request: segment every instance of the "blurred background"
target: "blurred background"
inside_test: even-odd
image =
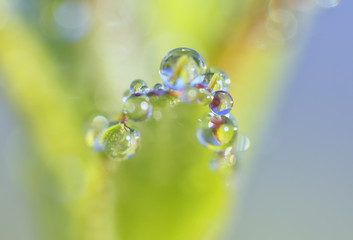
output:
[[[352,113],[353,93],[353,71],[349,65],[353,55],[353,32],[346,28],[348,22],[353,21],[350,13],[353,8],[353,2],[343,1],[335,8],[320,11],[313,23],[301,52],[287,78],[288,82],[279,99],[278,109],[273,113],[273,120],[266,131],[265,139],[261,144],[261,149],[257,152],[252,170],[244,176],[239,196],[239,207],[234,227],[227,239],[288,239],[352,239],[353,233],[350,229],[350,224],[353,220],[352,194],[353,178],[351,173],[353,156],[351,149],[353,142],[350,136],[353,134],[353,117]]]
[[[352,21],[353,2],[336,0],[220,1],[82,1],[0,0],[0,171],[0,239],[227,239],[253,240],[258,239],[352,239],[353,201],[352,153],[353,115],[353,71],[351,67],[353,34],[349,26]],[[166,181],[164,185],[155,184],[150,175],[144,175],[140,182],[129,178],[139,176],[146,165],[128,164],[125,175],[103,170],[101,156],[91,152],[84,142],[84,132],[93,116],[100,114],[113,118],[122,110],[121,97],[133,79],[142,78],[150,85],[160,81],[158,74],[160,60],[169,50],[181,46],[190,47],[198,51],[209,65],[225,69],[232,81],[230,92],[237,102],[232,113],[238,118],[241,133],[250,137],[251,147],[237,164],[235,174],[230,177],[211,173],[206,169],[210,154],[201,148],[183,148],[189,157],[180,154],[180,167],[173,165],[172,176],[177,176],[176,170],[192,172],[196,177],[170,179],[156,171],[153,176]],[[159,168],[161,157],[151,141],[146,141],[141,154],[131,159],[138,163],[146,157],[154,168]],[[139,127],[156,130],[156,141],[167,149],[176,150],[181,144],[179,138],[166,140],[158,134],[158,126],[149,123]],[[148,232],[153,224],[169,222],[159,230]],[[188,191],[180,191],[175,182],[185,181]],[[178,193],[172,200],[163,197],[171,192]],[[142,217],[157,214],[152,223]],[[194,128],[191,124],[180,131],[192,132]],[[177,213],[167,210],[179,205],[181,210]],[[193,158],[200,165],[187,165]],[[207,187],[195,185],[195,181],[203,182]],[[156,192],[161,195],[158,199],[153,198]],[[157,203],[152,208],[148,201]],[[122,192],[113,190],[122,187]]]

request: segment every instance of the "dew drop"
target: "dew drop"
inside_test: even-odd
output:
[[[233,100],[230,94],[224,91],[217,91],[214,95],[214,97],[212,101],[209,105],[209,106],[212,111],[213,112],[218,115],[223,115],[228,114],[233,106]]]
[[[226,74],[226,73],[219,69],[214,67],[212,67],[207,69],[203,82],[204,85],[214,92],[219,91],[226,91],[229,89],[230,81],[229,77]]]
[[[199,141],[202,145],[210,149],[215,150],[221,150],[225,149],[233,144],[237,134],[238,125],[235,119],[230,115],[224,115],[220,116],[213,113],[210,113],[200,121],[197,130],[196,134]]]
[[[136,96],[132,95],[132,96],[128,98],[126,102],[123,110],[127,118],[133,121],[138,122],[148,119],[151,115],[152,111],[152,106],[150,102],[148,97],[144,95]]]
[[[202,75],[203,75],[206,69],[206,65],[202,57],[195,51],[191,49],[187,48],[179,48],[169,51],[163,59],[160,66],[160,75],[162,80],[166,87],[175,90],[180,90],[191,84],[192,85],[196,84],[201,83],[203,79]]]
[[[116,160],[125,160],[132,157],[136,153],[139,148],[140,142],[140,135],[138,131],[133,129],[129,127],[124,123],[118,123],[106,129],[102,136],[102,140],[105,154],[110,158]]]
[[[158,83],[154,85],[151,91],[149,91],[147,95],[150,97],[152,96],[156,96],[158,97],[166,94],[167,90],[166,89],[162,84]]]
[[[153,90],[156,91],[165,91],[165,88],[162,84],[158,83],[154,85]]]
[[[130,88],[129,90],[131,94],[145,94],[147,89],[147,93],[149,90],[146,83],[142,80],[138,79],[136,80],[135,80],[130,84]]]

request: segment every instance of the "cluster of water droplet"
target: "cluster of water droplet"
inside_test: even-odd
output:
[[[105,117],[101,116],[94,118],[90,129],[87,134],[87,141],[90,147],[96,151],[103,151],[110,158],[117,160],[124,160],[133,156],[139,148],[140,142],[140,135],[138,131],[129,126],[129,121],[134,122],[140,122],[149,119],[152,115],[156,120],[160,119],[161,115],[159,111],[153,112],[152,106],[155,101],[165,101],[165,98],[173,104],[179,102],[187,103],[196,102],[202,105],[208,105],[211,111],[201,119],[198,127],[196,133],[197,138],[202,145],[214,151],[217,156],[217,164],[212,161],[212,166],[223,164],[233,166],[236,160],[235,153],[246,150],[249,146],[247,138],[238,136],[238,125],[236,120],[230,113],[233,106],[233,100],[231,96],[227,91],[229,89],[230,81],[229,77],[222,70],[215,68],[206,68],[205,60],[195,51],[188,48],[178,48],[168,52],[163,59],[160,66],[160,76],[164,85],[157,83],[151,90],[143,80],[136,80],[131,83],[129,90],[124,93],[123,98],[124,105],[121,120],[110,123]]]

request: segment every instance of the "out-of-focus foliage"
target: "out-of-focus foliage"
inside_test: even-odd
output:
[[[143,78],[151,85],[160,81],[158,74],[159,63],[165,53],[174,48],[183,46],[195,49],[204,57],[209,66],[216,66],[226,71],[232,80],[230,92],[236,100],[233,112],[238,119],[242,133],[256,137],[266,117],[267,105],[275,92],[276,75],[281,72],[287,61],[282,51],[288,36],[287,29],[293,28],[290,16],[295,17],[291,9],[281,15],[289,23],[284,27],[276,26],[269,32],[269,23],[280,25],[281,20],[270,18],[282,6],[292,6],[284,1],[236,1],[232,0],[190,1],[186,0],[164,1],[159,0],[141,1],[63,1],[25,0],[11,1],[1,0],[0,16],[0,68],[4,83],[3,93],[21,116],[28,138],[32,140],[33,150],[25,160],[26,185],[33,195],[35,213],[33,218],[43,239],[219,239],[229,203],[229,195],[223,174],[210,172],[207,166],[211,153],[197,142],[195,135],[197,121],[208,109],[197,105],[178,106],[170,108],[161,107],[162,117],[160,121],[149,121],[137,124],[142,136],[142,148],[132,159],[119,163],[111,162],[102,155],[94,152],[85,145],[84,134],[88,124],[94,115],[102,114],[112,118],[119,114],[123,105],[120,97],[133,79]]]

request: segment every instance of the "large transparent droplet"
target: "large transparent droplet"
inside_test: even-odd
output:
[[[138,131],[133,129],[129,127],[124,123],[118,123],[106,129],[102,136],[102,140],[104,148],[104,152],[109,158],[117,160],[124,160],[132,157],[137,151],[139,147],[140,143],[140,135]]]
[[[212,111],[213,112],[218,115],[224,115],[228,114],[233,106],[233,100],[231,96],[228,92],[222,91],[217,91],[214,95],[213,100],[210,104],[209,106]]]
[[[129,90],[131,94],[145,94],[147,89],[147,93],[148,91],[149,90],[147,85],[143,80],[137,79],[138,80],[134,80],[130,85],[130,89]]]
[[[128,98],[125,104],[124,108],[124,112],[127,118],[133,121],[138,122],[148,119],[151,115],[152,111],[152,106],[150,102],[148,97],[144,95],[136,96],[132,95],[132,96]]]
[[[86,134],[86,141],[89,147],[96,151],[102,151],[103,149],[103,144],[101,138],[102,135],[105,129],[108,127],[109,123],[108,119],[103,116],[96,116],[92,121],[91,125],[89,129]]]
[[[175,90],[180,90],[185,88],[186,86],[191,85],[202,83],[203,79],[203,75],[206,69],[206,65],[202,57],[195,51],[191,49],[187,48],[178,48],[168,52],[166,56],[163,59],[160,66],[160,75],[163,82],[168,88]]]
[[[221,70],[217,68],[212,67],[207,69],[204,78],[204,82],[203,80],[204,85],[214,92],[219,91],[226,91],[229,89],[230,81],[229,77],[226,74],[226,73]]]
[[[233,144],[237,134],[238,125],[235,119],[230,115],[224,115],[220,116],[213,113],[210,113],[202,119],[201,119],[197,129],[197,133],[196,134],[199,141],[202,145],[210,149],[215,150],[221,150],[225,149]]]

